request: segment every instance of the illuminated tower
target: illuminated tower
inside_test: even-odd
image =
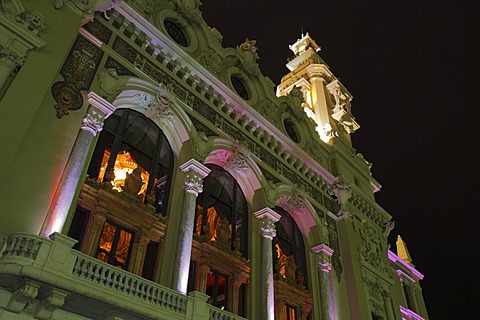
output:
[[[316,130],[323,141],[327,143],[334,137],[340,137],[349,144],[351,144],[349,134],[353,133],[360,127],[351,113],[351,101],[353,97],[337,78],[333,75],[328,66],[318,53],[321,49],[313,39],[307,33],[290,46],[290,48],[296,56],[286,64],[287,68],[292,71],[282,78],[281,83],[277,88],[277,96],[287,95],[295,86],[301,87],[305,102],[303,106],[307,115],[314,120],[317,125]]]

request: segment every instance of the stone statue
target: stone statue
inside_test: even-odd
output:
[[[133,173],[127,174],[127,175],[123,189],[126,193],[137,196],[143,185],[143,181],[141,175],[141,169],[138,167],[131,172]]]

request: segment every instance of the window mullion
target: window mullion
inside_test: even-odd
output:
[[[156,144],[154,149],[154,153],[152,159],[152,165],[150,169],[150,173],[148,182],[147,187],[146,194],[148,197],[148,195],[155,186],[153,184],[156,174],[156,169],[158,166],[158,155],[162,145],[162,141],[163,135],[159,133]]]
[[[116,251],[119,239],[120,238],[121,228],[117,225],[110,223],[111,225],[115,227],[115,233],[111,248],[109,257],[108,262],[109,264],[113,264],[116,255]]]
[[[116,158],[119,151],[119,149],[123,140],[123,136],[125,129],[126,123],[129,115],[129,111],[130,110],[126,109],[123,114],[119,124],[119,127],[117,131],[118,134],[115,134],[115,138],[112,147],[110,155],[105,173],[106,173],[103,180],[104,182],[112,179],[113,170],[115,163]]]

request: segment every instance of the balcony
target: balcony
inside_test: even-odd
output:
[[[48,239],[28,234],[14,234],[7,237],[3,250],[0,255],[0,289],[10,293],[6,304],[0,301],[0,309],[5,308],[7,312],[28,315],[37,319],[49,319],[55,311],[60,309],[66,312],[90,318],[127,319],[179,319],[240,320],[244,318],[214,307],[206,303],[208,296],[199,292],[191,292],[187,296],[81,253],[71,248],[76,241],[56,232]]]

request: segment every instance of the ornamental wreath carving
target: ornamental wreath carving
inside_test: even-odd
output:
[[[171,109],[170,106],[174,99],[174,95],[170,88],[161,83],[157,88],[155,96],[144,92],[137,94],[132,97],[133,102],[140,108],[145,112],[145,115],[155,121],[163,120],[169,122],[173,125],[175,117],[175,115]]]

